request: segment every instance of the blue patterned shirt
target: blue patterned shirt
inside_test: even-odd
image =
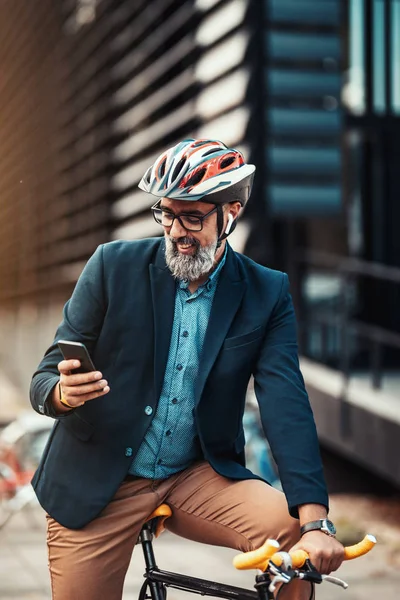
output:
[[[207,281],[192,294],[188,288],[188,281],[178,281],[176,286],[174,318],[167,364],[162,390],[155,416],[135,457],[129,470],[130,474],[151,479],[160,479],[165,478],[188,467],[195,460],[201,458],[201,450],[194,421],[195,388],[201,353],[219,276],[226,259],[227,247],[222,259]]]

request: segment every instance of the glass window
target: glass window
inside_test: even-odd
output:
[[[306,71],[298,71],[279,69],[268,69],[267,74],[268,86],[270,94],[274,96],[289,96],[312,97],[328,95],[338,97],[340,91],[341,77],[339,73],[312,72]]]
[[[337,214],[341,209],[341,189],[340,184],[332,184],[327,185],[313,186],[295,185],[272,184],[267,187],[267,197],[269,200],[272,211],[276,214],[286,214],[307,216],[307,214],[311,216],[330,214]]]
[[[356,114],[363,114],[366,108],[365,99],[365,26],[364,0],[350,0],[349,7],[349,21],[350,25],[349,46],[349,64],[348,81],[343,95],[343,99],[350,111]]]
[[[330,24],[334,25],[339,24],[340,16],[340,0],[264,0],[269,16],[272,21],[297,23],[324,24]]]
[[[339,175],[341,166],[341,153],[339,148],[335,148],[290,146],[269,146],[267,149],[267,155],[268,165],[272,173],[279,174],[283,173],[292,174],[318,175],[323,174],[335,174]]]
[[[340,131],[341,127],[341,111],[337,110],[333,111],[283,108],[270,108],[267,112],[268,129],[270,133],[275,134],[301,135],[312,136],[318,133],[318,137],[325,136],[330,136]]]
[[[324,33],[278,32],[268,32],[266,38],[266,49],[270,57],[289,59],[293,61],[308,60],[322,60],[326,58],[332,58],[336,60],[340,58],[340,41],[338,36],[330,34]]]
[[[373,106],[375,111],[381,113],[386,111],[385,90],[386,73],[385,66],[385,37],[386,33],[385,29],[385,0],[374,0],[373,9]]]
[[[392,26],[391,31],[391,67],[392,89],[391,105],[393,112],[400,114],[400,4],[399,0],[395,0],[391,2],[391,22]]]

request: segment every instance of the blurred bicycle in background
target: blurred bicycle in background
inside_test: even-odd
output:
[[[0,529],[5,526],[11,517],[26,507],[33,505],[37,502],[33,489],[30,484],[31,479],[40,459],[53,424],[51,419],[45,419],[33,412],[28,412],[20,415],[0,432]]]
[[[247,395],[246,408],[243,420],[243,424],[246,441],[245,451],[246,459],[246,466],[254,473],[260,476],[269,482],[275,488],[282,490],[277,468],[268,443],[265,437],[260,420],[259,410],[253,387],[250,385]]]

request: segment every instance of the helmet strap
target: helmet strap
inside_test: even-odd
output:
[[[222,205],[217,204],[217,229],[218,235],[217,250],[221,245],[222,241],[224,238],[222,237],[223,229],[223,212]]]

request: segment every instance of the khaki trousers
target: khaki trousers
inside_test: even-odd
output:
[[[80,530],[72,530],[62,526],[47,515],[47,539],[53,600],[121,600],[125,575],[142,525],[150,513],[165,501],[172,508],[172,516],[166,520],[166,528],[176,534],[195,541],[245,551],[254,549],[262,545],[267,538],[278,539],[283,550],[288,550],[300,538],[298,521],[290,517],[284,495],[266,484],[258,480],[233,481],[220,476],[205,462],[199,462],[184,471],[165,480],[132,479],[123,482],[113,499],[97,518]],[[311,588],[309,584],[296,581],[280,594],[279,600],[309,600]]]

